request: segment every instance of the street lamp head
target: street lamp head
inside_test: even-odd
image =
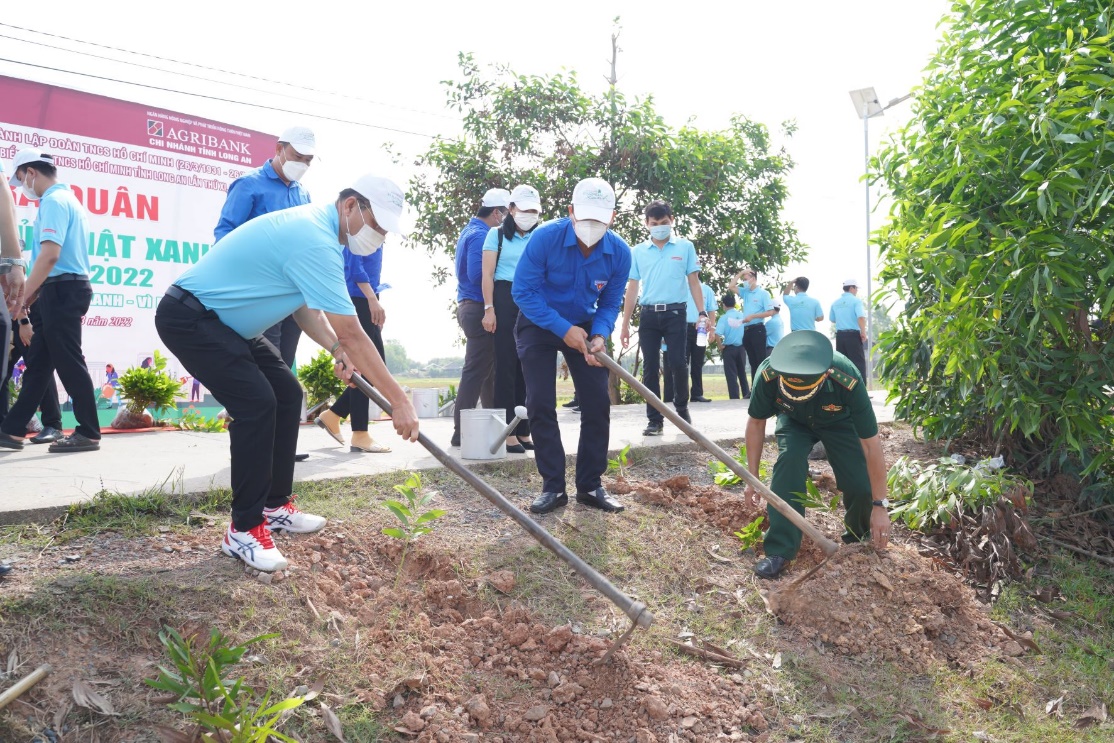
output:
[[[866,119],[882,115],[883,108],[873,87],[869,87],[849,92],[859,118]]]

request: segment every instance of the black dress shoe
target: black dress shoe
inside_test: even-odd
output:
[[[619,512],[624,510],[624,506],[616,500],[602,487],[599,487],[594,492],[588,493],[577,492],[576,497],[576,501],[581,504],[608,512]]]
[[[300,454],[295,454],[294,459],[295,462],[300,462],[304,461],[308,459],[310,455],[307,453],[302,453]]]
[[[659,436],[663,434],[663,425],[660,423],[649,423],[642,433],[643,436]]]
[[[763,558],[756,563],[754,567],[754,571],[760,578],[772,579],[777,577],[785,568],[789,564],[789,560],[781,556],[771,555]]]
[[[679,416],[688,423],[691,424],[692,420],[691,415],[687,407],[676,411]]]
[[[12,569],[9,565],[0,565],[0,578],[2,578],[8,574]]]
[[[0,433],[0,447],[1,447],[13,450],[22,450],[24,446],[24,442],[23,439],[16,439],[11,437],[6,434]]]
[[[35,444],[53,443],[63,437],[63,433],[57,429],[46,425],[39,434],[30,439],[30,443]]]
[[[524,441],[520,440],[519,444],[527,451],[535,450],[535,444],[531,441]]]
[[[508,444],[505,447],[507,453],[512,454],[526,454],[526,448],[521,444],[516,444],[512,445]]]
[[[542,492],[530,505],[529,510],[534,513],[541,514],[550,512],[560,507],[565,507],[568,503],[568,497],[566,493],[546,492]]]
[[[459,448],[461,446],[461,442],[459,433],[454,433],[451,439],[450,443],[450,447],[455,447]]]
[[[694,402],[709,403],[712,401],[710,399],[703,396],[695,396],[689,399]]]

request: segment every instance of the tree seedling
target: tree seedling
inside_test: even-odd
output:
[[[432,522],[445,515],[446,511],[439,509],[432,509],[419,513],[432,499],[432,494],[421,494],[421,481],[418,473],[411,473],[404,484],[394,486],[395,490],[403,496],[405,503],[401,500],[387,500],[383,506],[392,512],[399,522],[399,526],[383,528],[383,534],[403,541],[403,550],[395,580],[394,589],[398,588],[407,552],[411,544],[423,535],[432,532]]]

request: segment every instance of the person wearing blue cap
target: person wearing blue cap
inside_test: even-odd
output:
[[[866,362],[864,350],[867,341],[866,322],[866,313],[863,302],[858,296],[858,285],[856,279],[848,279],[843,282],[843,293],[832,305],[828,318],[836,327],[836,350],[851,360],[859,371],[864,380],[867,378]]]
[[[557,421],[556,402],[557,353],[562,353],[574,382],[580,404],[581,425],[575,477],[577,503],[610,512],[623,511],[623,506],[602,487],[601,476],[606,471],[610,423],[609,373],[592,354],[606,350],[606,340],[613,331],[632,264],[628,243],[609,229],[615,217],[615,194],[609,183],[597,177],[581,180],[574,189],[568,217],[552,221],[536,229],[517,265],[511,292],[520,312],[516,327],[518,352],[526,384],[528,413],[535,446],[535,462],[543,481],[542,492],[529,506],[533,513],[546,513],[566,505],[565,454]]]
[[[890,532],[889,502],[887,498],[887,469],[878,433],[878,425],[865,385],[855,365],[841,353],[833,352],[831,341],[818,331],[803,330],[790,333],[776,345],[769,357],[760,364],[753,386],[746,432],[747,466],[750,473],[758,477],[767,419],[776,415],[778,454],[772,473],[771,490],[803,516],[805,509],[800,501],[808,476],[808,456],[816,442],[823,442],[845,505],[845,544],[870,539],[878,549],[886,547]],[[769,526],[763,544],[765,556],[755,564],[755,573],[763,578],[776,578],[797,554],[802,536],[800,530],[774,508],[767,507]],[[759,503],[757,492],[749,485],[744,495],[753,506]]]

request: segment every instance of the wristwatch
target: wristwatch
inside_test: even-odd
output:
[[[881,500],[875,500],[871,502],[874,507],[882,507],[888,509],[890,506],[890,502],[886,497]]]
[[[485,304],[484,306],[484,310],[493,309],[494,305],[492,304]]]
[[[703,317],[707,317],[708,315],[709,314],[705,311],[700,311],[698,314],[698,316]]]
[[[18,322],[20,326],[26,325],[30,325],[31,321],[27,318],[25,317],[26,318],[21,318]]]
[[[0,275],[9,273],[14,267],[22,267],[25,273],[27,272],[28,264],[27,260],[22,258],[0,258]]]

